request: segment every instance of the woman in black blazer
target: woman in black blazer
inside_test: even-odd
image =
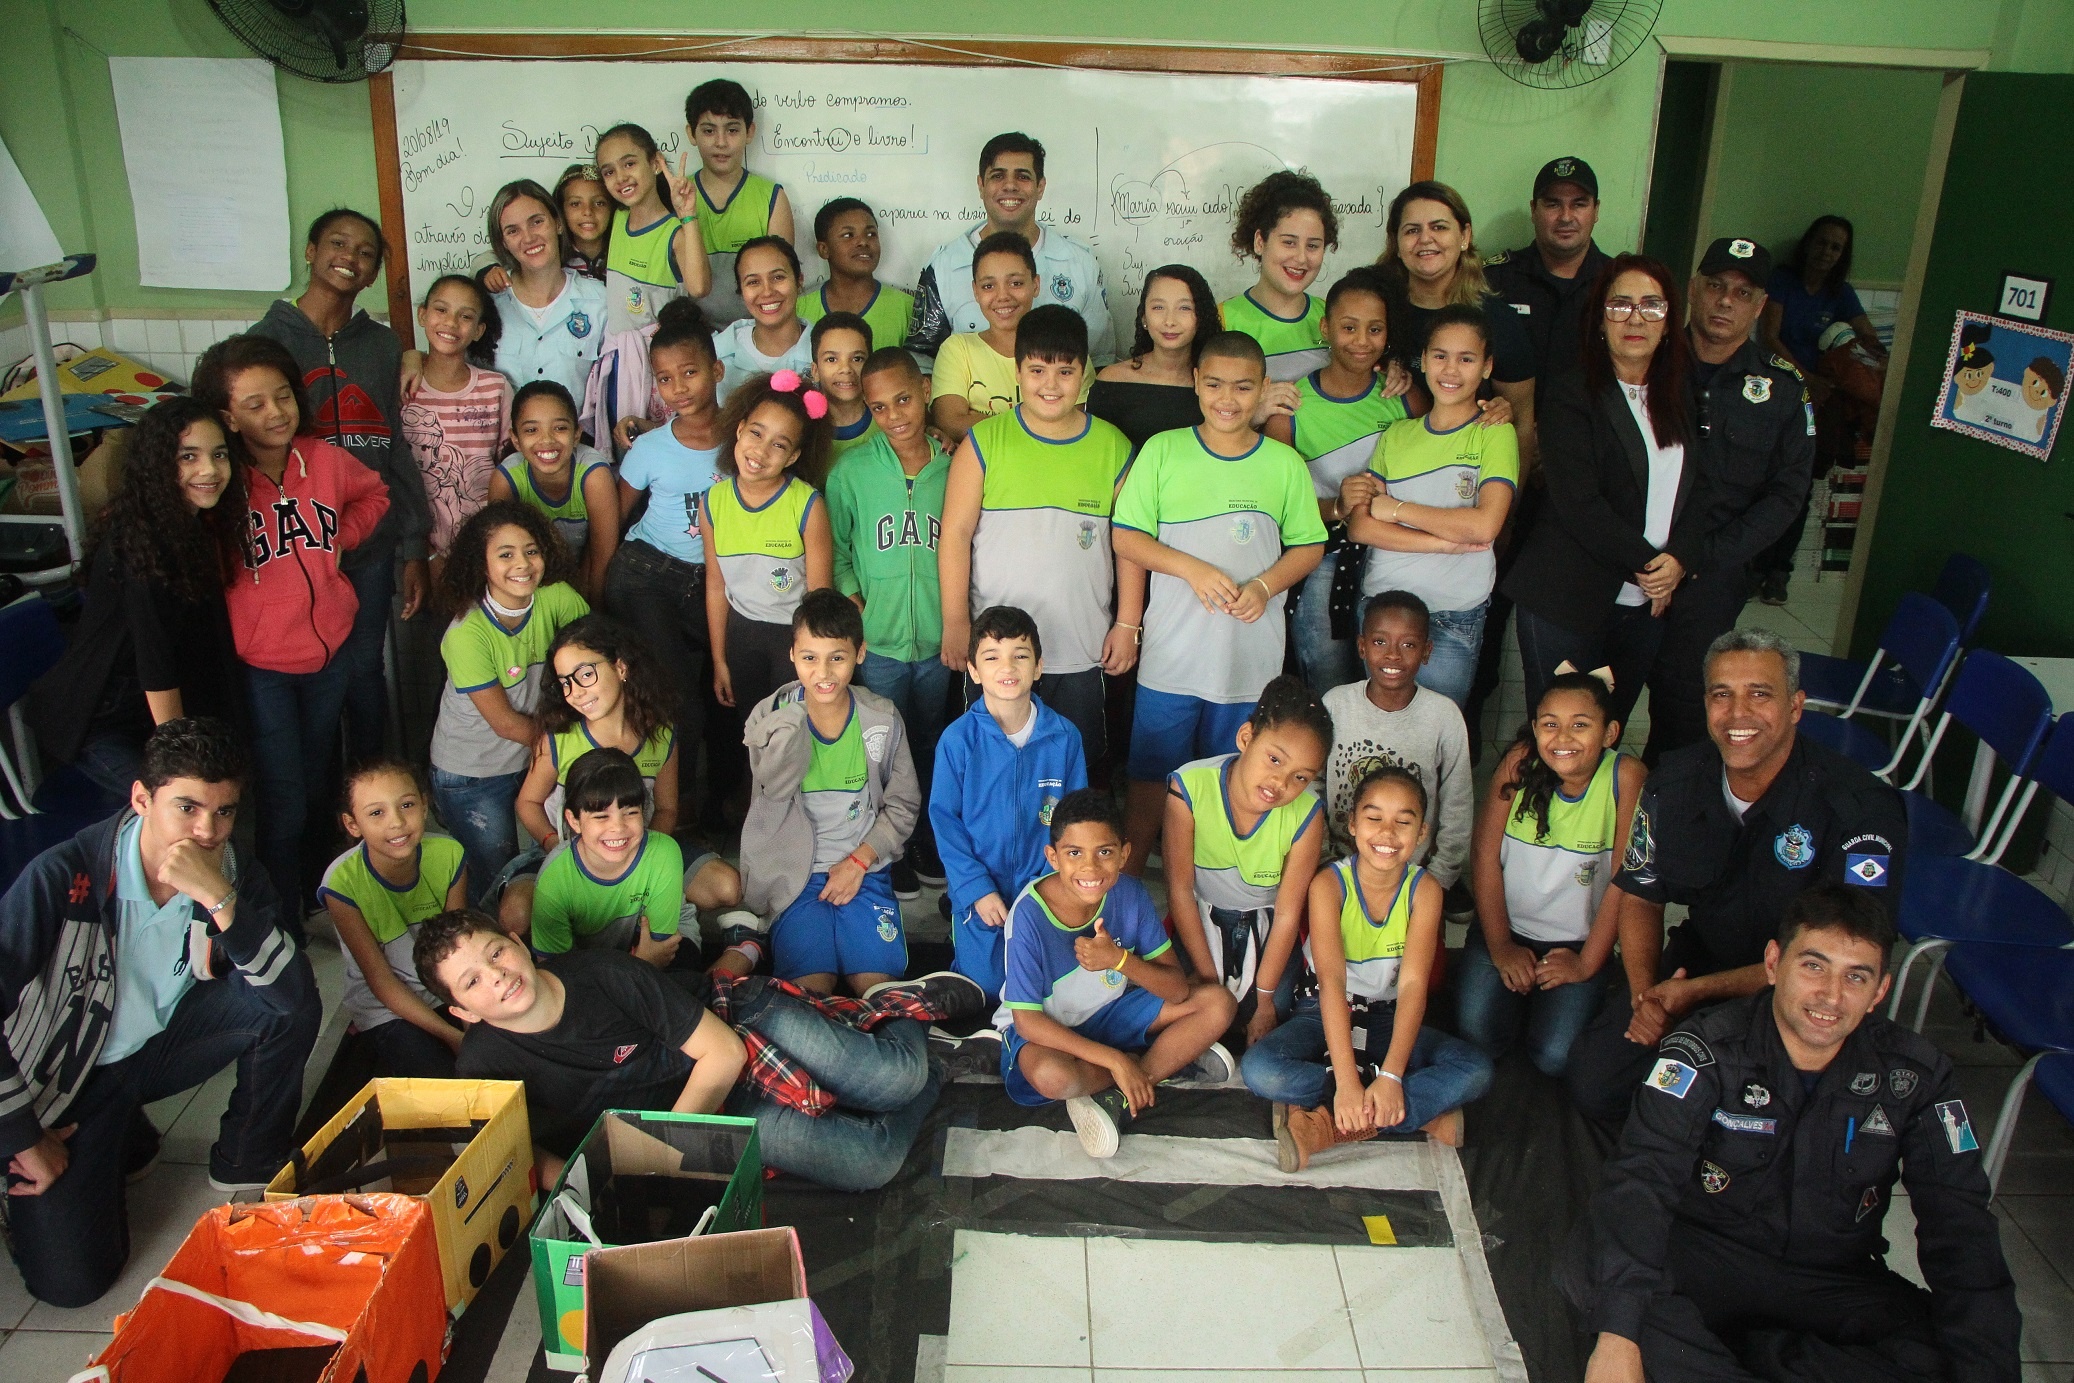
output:
[[[1581,670],[1611,667],[1616,715],[1625,724],[1654,659],[1662,631],[1661,616],[1686,574],[1671,548],[1671,536],[1686,508],[1695,469],[1687,466],[1687,357],[1678,289],[1667,267],[1643,255],[1623,255],[1611,261],[1597,278],[1585,305],[1587,329],[1582,368],[1549,381],[1538,404],[1541,459],[1550,502],[1501,587],[1519,606],[1518,631],[1530,713],[1559,663]]]

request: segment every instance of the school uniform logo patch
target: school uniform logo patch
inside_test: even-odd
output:
[[[573,338],[584,339],[590,334],[593,324],[587,314],[579,311],[571,313],[566,323],[568,332]]]
[[[1719,1194],[1730,1184],[1731,1178],[1724,1168],[1711,1161],[1703,1161],[1700,1168],[1700,1176],[1704,1190],[1710,1194]]]
[[[1455,491],[1459,500],[1466,504],[1474,503],[1477,485],[1476,477],[1468,474],[1464,474],[1457,477],[1455,484]]]
[[[1886,887],[1889,870],[1889,857],[1885,855],[1852,853],[1847,855],[1845,867],[1846,883],[1866,887]]]
[[[1126,982],[1124,975],[1118,970],[1104,970],[1101,976],[1101,981],[1105,987],[1115,989],[1123,987]]]
[[[1251,543],[1256,533],[1256,522],[1249,516],[1241,515],[1233,519],[1230,528],[1230,539],[1236,545],[1243,546]]]
[[[1091,521],[1082,521],[1077,529],[1076,540],[1080,549],[1087,552],[1093,548],[1097,534],[1097,528],[1095,523]]]
[[[1074,295],[1074,285],[1070,277],[1063,272],[1054,275],[1050,283],[1051,293],[1055,300],[1062,304],[1069,304]]]
[[[1869,1096],[1877,1092],[1879,1081],[1878,1074],[1873,1072],[1862,1072],[1854,1075],[1849,1083],[1849,1089],[1852,1094],[1860,1096]]]
[[[1909,1068],[1893,1068],[1888,1074],[1889,1089],[1897,1099],[1907,1099],[1912,1095],[1919,1083],[1919,1073]]]
[[[1040,822],[1048,827],[1060,799],[1056,796],[1047,795],[1043,801],[1038,814]]]
[[[1774,851],[1777,861],[1784,867],[1790,870],[1802,869],[1811,864],[1815,857],[1815,844],[1812,832],[1797,823],[1776,837]]]
[[[1879,1208],[1880,1195],[1878,1187],[1868,1187],[1861,1198],[1853,1222],[1861,1221]]]
[[[900,928],[898,917],[894,910],[880,905],[876,910],[876,932],[882,941],[891,943],[899,940]]]
[[[1575,883],[1582,888],[1590,888],[1595,880],[1599,862],[1595,860],[1587,860],[1578,867],[1573,876]]]
[[[1750,375],[1745,377],[1742,392],[1747,401],[1757,404],[1767,403],[1771,397],[1772,381],[1766,376]]]
[[[1696,1078],[1697,1072],[1694,1068],[1676,1060],[1667,1057],[1660,1058],[1650,1073],[1647,1083],[1650,1087],[1680,1099],[1685,1098]]]
[[[768,581],[771,588],[775,593],[784,594],[790,589],[794,579],[794,572],[788,567],[778,567],[771,570],[768,577]]]
[[[881,764],[885,760],[891,732],[890,727],[881,725],[868,728],[862,734],[862,740],[868,760],[874,764]]]
[[[1970,1124],[1970,1120],[1962,1100],[1951,1100],[1934,1105],[1934,1111],[1946,1135],[1948,1144],[1954,1155],[1977,1150],[1979,1146]]]

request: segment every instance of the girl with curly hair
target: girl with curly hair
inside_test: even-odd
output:
[[[569,584],[567,555],[548,517],[515,499],[489,502],[461,525],[442,575],[442,594],[452,622],[440,645],[447,674],[430,748],[432,797],[443,825],[464,845],[471,892],[478,899],[517,852],[514,807],[538,731],[532,715],[539,703],[549,646],[562,628],[590,612],[586,600]]]
[[[33,689],[28,710],[40,747],[51,761],[71,764],[114,797],[125,801],[141,763],[144,742],[156,724],[189,715],[243,721],[242,685],[224,597],[224,586],[234,567],[245,493],[224,426],[212,409],[190,397],[175,397],[154,406],[127,437],[118,487],[99,519],[98,536],[82,568],[86,607],[65,656]]]
[[[1322,332],[1324,302],[1308,292],[1320,272],[1326,252],[1337,248],[1338,221],[1329,194],[1310,173],[1284,169],[1269,175],[1245,193],[1238,206],[1230,245],[1236,258],[1255,260],[1259,273],[1255,285],[1222,304],[1223,327],[1243,332],[1259,341],[1268,359],[1269,380],[1295,381],[1326,363],[1327,352]]]

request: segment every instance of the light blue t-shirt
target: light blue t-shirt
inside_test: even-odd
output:
[[[119,930],[116,940],[116,998],[108,1036],[96,1064],[107,1065],[131,1055],[167,1026],[172,1014],[195,981],[189,965],[191,928],[195,900],[177,893],[162,906],[153,901],[143,868],[139,842],[142,821],[134,818],[123,827],[117,841]]]
[[[720,478],[714,463],[719,449],[692,449],[679,442],[668,424],[641,433],[621,463],[620,477],[629,487],[649,493],[648,506],[627,536],[642,541],[686,563],[701,564],[706,560],[697,525],[697,499]]]
[[[724,407],[734,391],[754,376],[788,369],[805,376],[811,372],[813,360],[810,330],[803,330],[791,348],[777,356],[766,355],[755,346],[753,339],[754,320],[746,317],[732,322],[714,333],[714,349],[726,368],[716,392],[716,401]]]

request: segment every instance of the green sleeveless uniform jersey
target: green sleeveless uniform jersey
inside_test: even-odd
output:
[[[1360,1003],[1393,1003],[1397,997],[1398,973],[1406,945],[1414,900],[1424,868],[1407,869],[1395,893],[1387,900],[1366,898],[1361,891],[1353,860],[1340,860],[1330,867],[1343,893],[1339,926],[1346,959],[1346,990],[1349,1001]],[[1304,941],[1305,960],[1316,973],[1309,938]],[[1370,904],[1385,903],[1379,920]],[[1373,1053],[1373,1059],[1381,1061],[1381,1053]]]
[[[374,871],[364,842],[343,853],[328,867],[319,890],[319,898],[334,897],[358,911],[396,976],[436,1013],[444,1006],[420,983],[413,953],[416,925],[447,910],[448,895],[463,872],[464,854],[461,843],[447,836],[424,836],[419,843],[417,879],[407,887],[394,886]],[[344,946],[345,984],[342,1005],[350,1021],[363,1031],[398,1017],[375,996],[351,949]]]
[[[1611,878],[1611,856],[1618,829],[1618,776],[1621,754],[1605,750],[1585,792],[1571,800],[1558,789],[1550,798],[1548,835],[1541,837],[1538,815],[1530,810],[1521,818],[1516,797],[1506,816],[1500,856],[1510,928],[1519,937],[1539,942],[1577,944],[1587,937]]]
[[[1262,436],[1243,457],[1223,457],[1204,448],[1197,429],[1179,429],[1155,435],[1140,451],[1116,503],[1115,522],[1216,567],[1240,586],[1267,572],[1288,548],[1325,543],[1327,535],[1302,457],[1285,444]],[[1260,618],[1248,625],[1223,612],[1206,610],[1186,580],[1154,571],[1151,576],[1139,675],[1141,687],[1222,704],[1250,704],[1282,669],[1285,649],[1287,591],[1274,595]]]
[[[504,461],[499,468],[517,499],[545,515],[568,548],[572,561],[580,561],[587,547],[590,522],[583,486],[592,472],[603,466],[610,475],[609,461],[599,450],[579,443],[574,450],[566,492],[557,500],[543,485],[523,456],[515,454]]]
[[[615,210],[606,257],[606,335],[637,330],[653,323],[664,305],[685,295],[681,280],[671,249],[681,222],[667,212],[658,220],[637,230],[630,228],[625,208]]]
[[[810,510],[819,498],[818,492],[800,478],[790,477],[784,487],[758,508],[749,508],[740,498],[737,478],[726,478],[713,485],[701,499],[714,540],[707,559],[720,564],[729,605],[745,618],[766,623],[788,624],[805,593],[806,571],[804,532]]]
[[[751,240],[770,233],[770,221],[781,185],[761,175],[745,170],[741,181],[723,203],[716,204],[707,193],[702,175],[694,177],[695,213],[712,276],[712,285],[706,297],[700,300],[710,322],[717,326],[748,316],[736,283],[735,262],[740,248]]]
[[[1321,332],[1325,306],[1321,297],[1306,295],[1306,309],[1300,317],[1286,318],[1273,314],[1256,302],[1248,291],[1219,304],[1223,327],[1253,337],[1266,355],[1266,375],[1271,380],[1294,381],[1322,367],[1330,357]]]
[[[810,763],[801,783],[802,802],[814,829],[813,872],[825,873],[862,843],[876,819],[867,790],[870,767],[853,696],[849,716],[842,731],[834,739],[824,740],[809,719]]]
[[[1211,907],[1248,911],[1273,908],[1291,847],[1323,809],[1320,799],[1308,791],[1264,814],[1249,833],[1240,834],[1234,825],[1229,798],[1229,773],[1238,756],[1230,754],[1188,763],[1169,776],[1169,788],[1182,796],[1194,819],[1194,893]]]
[[[1039,437],[1027,429],[1018,406],[984,419],[968,435],[983,470],[982,509],[973,542],[969,599],[973,615],[993,605],[1012,605],[1029,613],[1039,628],[1047,673],[1073,674],[1100,665],[1103,640],[1111,623],[1114,574],[1110,529],[1117,481],[1129,464],[1131,445],[1123,433],[1107,422],[1087,416],[1080,435],[1063,441]]]
[[[563,841],[571,838],[562,811],[567,779],[572,766],[577,759],[599,746],[584,722],[549,737],[550,757],[556,771],[556,781],[544,805],[547,817],[556,827]],[[655,809],[654,783],[675,744],[675,729],[666,723],[659,727],[641,744],[632,757],[643,778],[645,794],[644,820],[652,819]]]
[[[1321,370],[1304,375],[1298,382],[1299,407],[1291,419],[1292,442],[1308,467],[1318,499],[1336,498],[1342,480],[1367,468],[1383,430],[1408,415],[1401,399],[1384,397],[1381,377],[1372,378],[1366,391],[1348,398],[1327,394],[1320,385]]]
[[[873,350],[902,345],[906,339],[913,310],[914,298],[910,292],[879,283],[871,301],[860,315],[871,329]],[[830,311],[825,298],[826,284],[798,298],[796,314],[811,327]]]

